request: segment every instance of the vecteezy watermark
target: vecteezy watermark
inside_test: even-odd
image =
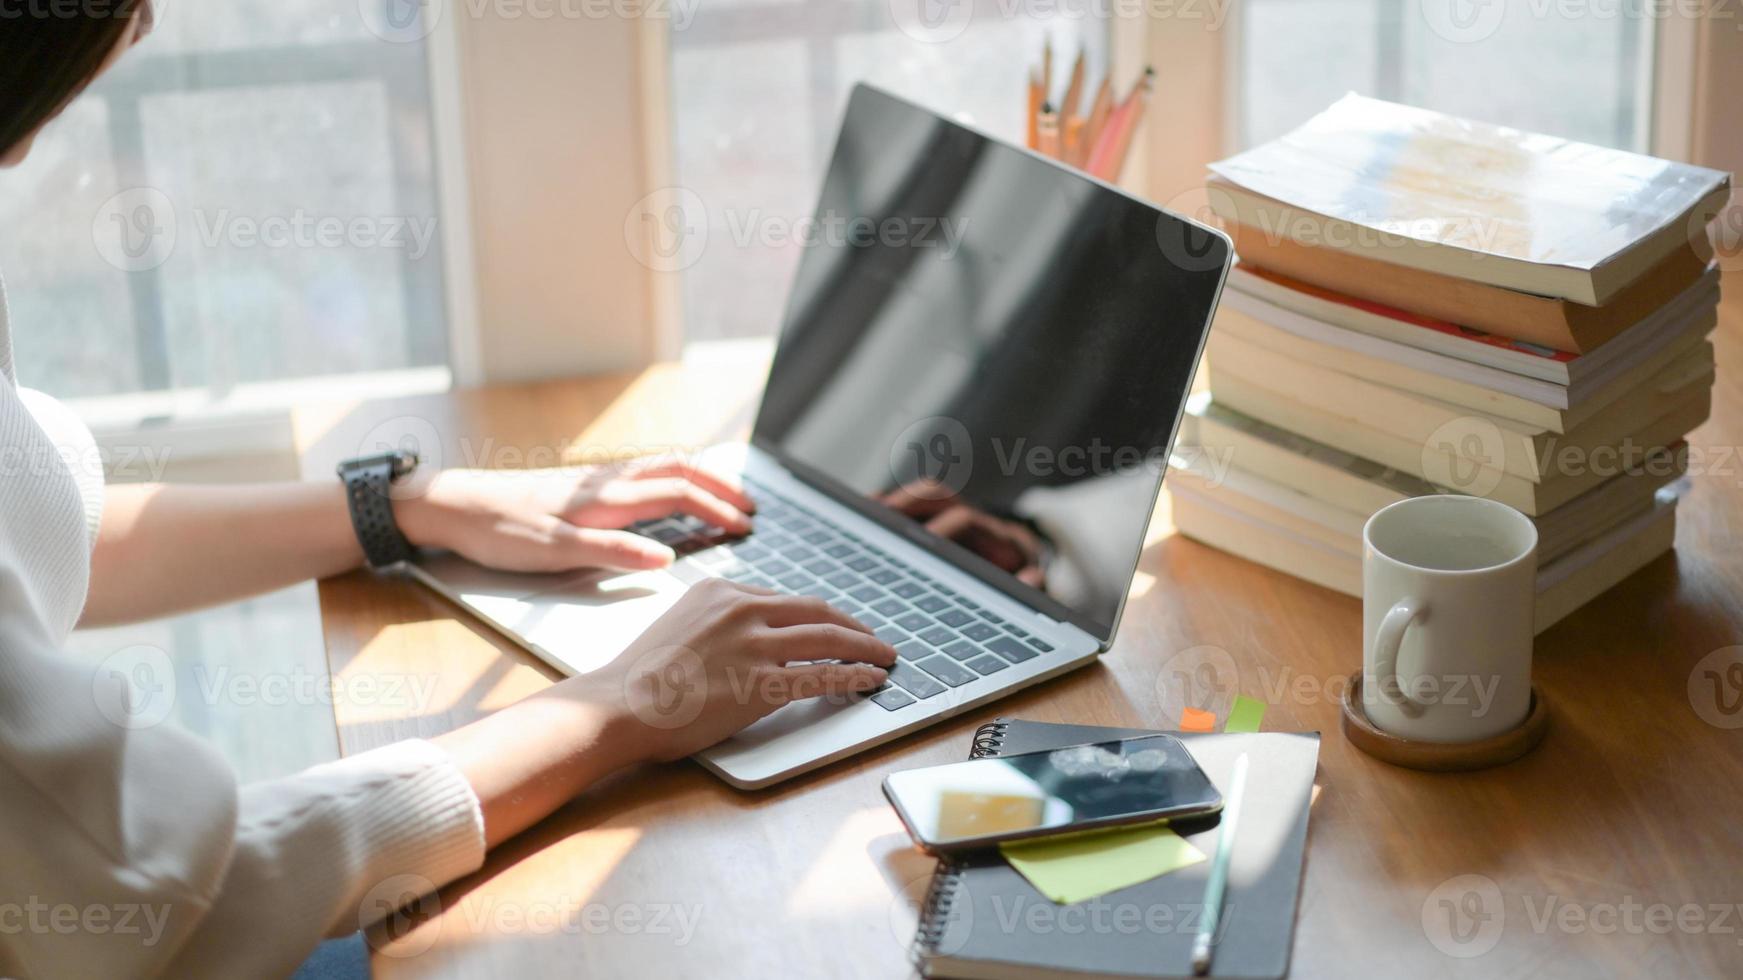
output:
[[[674,730],[691,724],[700,716],[709,699],[710,680],[706,664],[700,654],[686,646],[656,647],[639,655],[627,668],[624,677],[625,701],[636,718],[649,727],[661,730]]]
[[[118,727],[130,730],[151,728],[165,721],[173,712],[177,697],[177,680],[174,666],[167,654],[157,647],[141,644],[123,648],[103,659],[92,675],[92,694],[100,713]]]
[[[1421,906],[1421,926],[1430,943],[1443,954],[1460,959],[1476,958],[1493,950],[1500,942],[1509,923],[1523,923],[1532,934],[1664,936],[1674,934],[1731,937],[1733,942],[1743,947],[1743,902],[1670,902],[1646,900],[1628,893],[1615,900],[1577,901],[1554,892],[1513,895],[1523,919],[1508,910],[1509,897],[1492,878],[1479,874],[1462,874],[1443,881],[1430,892]]]
[[[100,479],[152,482],[161,482],[172,455],[171,447],[137,445],[121,446],[69,445],[45,443],[31,445],[10,444],[0,447],[0,476],[45,476],[69,471]]]
[[[910,422],[890,444],[887,467],[894,486],[907,496],[928,500],[945,500],[962,492],[972,478],[977,462],[988,458],[1000,476],[1010,478],[1020,475],[1047,480],[1062,478],[1071,481],[1143,471],[1161,476],[1173,460],[1200,473],[1217,486],[1225,481],[1235,456],[1233,447],[1176,446],[1171,453],[1165,446],[1118,444],[1095,437],[1084,443],[1037,442],[1025,437],[1010,439],[995,435],[979,444],[962,421],[948,416],[930,416]]]
[[[1743,269],[1743,187],[1733,186],[1727,204],[1711,217],[1698,210],[1690,213],[1690,239],[1697,241],[1704,240],[1711,247],[1716,261],[1724,272],[1733,272]],[[1739,21],[1739,29],[1743,29],[1743,21]]]
[[[1692,708],[1700,719],[1713,727],[1728,730],[1743,728],[1743,646],[1728,646],[1710,652],[1694,665],[1687,682],[1687,695]]]
[[[13,20],[76,19],[84,20],[134,16],[139,6],[129,0],[5,0],[0,6],[0,24]],[[154,20],[162,22],[157,9],[164,5],[162,0],[154,0],[153,7]]]
[[[361,899],[358,909],[358,927],[364,931],[370,946],[384,955],[396,958],[409,958],[427,952],[440,936],[436,928],[418,928],[437,918],[443,909],[433,881],[417,874],[400,874],[388,878],[370,888]]]
[[[1453,245],[1484,253],[1500,251],[1499,243],[1511,230],[1508,221],[1479,213],[1406,219],[1382,212],[1369,213],[1357,208],[1333,221],[1305,210],[1286,206],[1243,217],[1249,231],[1260,236],[1270,245],[1292,242],[1335,249],[1366,251],[1424,249]],[[1225,192],[1213,187],[1206,192],[1206,205],[1226,214],[1233,211]]]
[[[180,699],[193,696],[204,706],[277,707],[296,705],[330,707],[337,705],[390,708],[407,713],[424,714],[434,703],[441,676],[437,673],[416,675],[363,673],[336,676],[295,668],[285,671],[240,670],[227,665],[195,665],[180,677],[169,655],[160,648],[144,644],[128,646],[102,659],[92,677],[92,694],[101,714],[116,726],[131,730],[151,728],[168,720]]]
[[[165,264],[183,243],[191,241],[208,250],[294,250],[339,249],[403,251],[411,262],[425,259],[435,242],[438,219],[432,215],[354,215],[324,214],[298,208],[283,213],[247,214],[228,207],[190,209],[191,223],[184,225],[184,214],[164,191],[146,186],[122,190],[105,201],[92,220],[92,240],[100,257],[125,273],[149,271]]]
[[[1639,441],[1631,436],[1613,445],[1583,446],[1550,434],[1536,449],[1517,442],[1511,451],[1540,474],[1571,478],[1588,476],[1611,477],[1625,475],[1669,478],[1681,475],[1729,481],[1743,487],[1743,454],[1736,445],[1685,445],[1667,446]],[[1443,423],[1422,444],[1420,460],[1422,477],[1438,487],[1473,496],[1490,496],[1506,478],[1509,455],[1508,438],[1493,419],[1482,416],[1462,416]]]
[[[148,187],[137,187],[120,191],[105,201],[93,218],[92,239],[98,254],[115,268],[128,272],[143,272],[161,267],[174,253],[179,235],[176,210],[172,201],[162,191]]]
[[[725,665],[711,669],[708,661],[693,648],[673,645],[645,650],[625,665],[622,678],[624,700],[634,717],[652,729],[671,731],[695,723],[709,703],[762,707],[763,713],[791,702],[804,700],[832,704],[848,704],[862,699],[864,694],[850,690],[843,679],[850,666],[818,664],[805,668],[785,668],[773,664],[753,666]],[[943,696],[946,702],[957,696],[953,691]]]
[[[947,416],[931,416],[914,421],[904,428],[891,445],[888,458],[888,469],[895,487],[904,488],[915,497],[926,500],[943,500],[958,494],[966,487],[974,469],[974,445],[966,426],[958,420]]]
[[[719,230],[732,247],[740,249],[826,246],[859,248],[926,249],[945,261],[955,257],[967,232],[969,218],[958,216],[890,216],[881,219],[829,210],[801,216],[778,215],[758,208],[725,208],[713,216],[701,196],[689,188],[672,186],[653,191],[634,203],[623,220],[624,241],[632,256],[643,266],[657,272],[679,272],[698,263]]]
[[[668,22],[670,31],[683,31],[693,22],[701,0],[358,0],[358,10],[368,31],[380,40],[401,45],[426,40],[449,15],[473,20],[554,22],[559,21],[643,20]]]
[[[1023,895],[1012,897],[994,894],[990,903],[993,914],[990,922],[983,917],[982,927],[991,926],[1004,935],[1115,936],[1181,934],[1196,934],[1202,923],[1205,907],[1202,903],[1154,903],[1118,902],[1099,897],[1071,905],[1061,905]],[[1225,906],[1212,935],[1213,944],[1220,942],[1229,923],[1239,915],[1231,902]]]
[[[676,948],[689,945],[702,921],[704,906],[700,903],[638,902],[608,903],[560,894],[529,901],[512,900],[485,893],[470,893],[446,908],[430,881],[420,875],[396,875],[371,888],[359,907],[358,917],[372,947],[390,958],[408,958],[427,952],[442,935],[493,936],[611,935],[664,937]],[[430,924],[440,916],[439,926]]]
[[[54,902],[32,895],[21,900],[0,900],[0,936],[37,935],[73,936],[112,936],[137,937],[139,947],[153,948],[162,940],[171,909],[168,904],[126,903],[80,903]]]
[[[238,671],[226,665],[212,666],[199,664],[191,672],[202,702],[208,706],[273,707],[300,705],[378,707],[391,708],[411,714],[423,714],[433,705],[441,674],[398,674],[362,673],[338,676],[296,668],[280,672]]]
[[[1672,19],[1728,21],[1736,19],[1733,0],[1522,0],[1419,0],[1418,11],[1431,32],[1446,41],[1463,44],[1479,43],[1494,36],[1509,17],[1535,21],[1557,20],[1568,22],[1587,20],[1602,21],[1660,21]]]
[[[1501,26],[1505,18],[1508,0],[1418,0],[1418,11],[1431,32],[1442,39],[1456,43],[1476,43],[1490,38]]]
[[[914,40],[932,44],[948,43],[960,37],[969,27],[978,9],[982,20],[1010,21],[1024,19],[1056,23],[1060,21],[1102,24],[1115,20],[1166,20],[1201,23],[1206,31],[1219,31],[1225,22],[1233,0],[994,0],[989,4],[977,4],[972,0],[887,0],[891,21],[901,33]]]
[[[905,950],[920,948],[933,955],[949,955],[959,951],[967,944],[975,929],[975,907],[968,890],[971,886],[965,880],[957,879],[954,885],[935,881],[933,874],[926,874],[906,879],[895,891],[888,906],[888,921],[892,938]]]
[[[1307,706],[1344,703],[1351,687],[1351,675],[1342,672],[1320,675],[1303,672],[1288,664],[1276,665],[1260,662],[1243,669],[1226,649],[1215,645],[1198,645],[1179,651],[1165,660],[1155,680],[1155,695],[1164,717],[1172,721],[1181,717],[1187,707],[1224,716],[1237,694],[1250,690],[1267,704]],[[1362,690],[1365,703],[1404,703],[1405,694],[1416,704],[1470,708],[1472,717],[1486,717],[1497,700],[1500,683],[1499,675],[1463,674],[1420,674],[1400,679],[1398,686]]]
[[[1479,874],[1466,874],[1447,879],[1432,890],[1421,905],[1420,920],[1424,934],[1436,949],[1449,956],[1462,959],[1472,958],[1488,953],[1499,943],[1505,926],[1506,911],[1501,890],[1494,880]]]

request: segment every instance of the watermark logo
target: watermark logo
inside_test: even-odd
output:
[[[419,930],[418,926],[440,915],[443,908],[432,881],[420,875],[404,874],[390,877],[371,888],[363,897],[358,908],[358,927],[364,931],[370,947],[384,955],[395,958],[411,958],[428,951],[437,940],[440,930],[435,928]]]
[[[1498,31],[1505,17],[1506,0],[1419,0],[1420,13],[1432,33],[1449,42],[1463,44],[1477,43],[1488,39]]]
[[[625,700],[635,717],[651,728],[662,730],[673,730],[690,725],[700,716],[708,700],[709,679],[704,661],[696,651],[682,646],[656,648],[638,656],[624,674]]]
[[[160,190],[150,187],[135,187],[118,192],[102,204],[93,219],[92,236],[97,253],[114,268],[131,273],[148,271],[161,267],[174,253],[178,237],[176,209],[168,196]]]
[[[389,43],[404,44],[421,42],[429,37],[440,23],[445,5],[439,0],[359,0],[359,12],[367,30],[377,38]]]
[[[954,887],[946,887],[936,895],[932,894],[933,875],[927,874],[906,880],[895,892],[888,907],[891,935],[902,948],[909,949],[921,943],[933,954],[947,956],[960,951],[967,943],[974,930],[974,908],[967,891],[967,884],[959,878]]]
[[[1207,272],[1219,269],[1230,252],[1220,236],[1204,227],[1223,228],[1222,214],[1234,212],[1233,200],[1225,191],[1216,187],[1200,185],[1174,195],[1164,205],[1164,213],[1157,217],[1156,239],[1163,256],[1179,269],[1190,272]]]
[[[658,189],[637,201],[626,216],[623,227],[625,241],[633,257],[645,267],[656,272],[670,273],[685,270],[700,260],[707,249],[709,230],[706,206],[699,194],[689,188],[672,186]]]
[[[966,426],[957,419],[944,416],[933,416],[918,420],[906,427],[892,443],[888,459],[889,471],[897,486],[922,499],[940,500],[956,496],[964,489],[972,475],[974,464],[973,446]]]
[[[973,0],[888,0],[891,19],[899,31],[911,39],[927,44],[940,44],[955,40],[966,31],[973,17]]]
[[[1422,472],[1429,482],[1471,496],[1486,497],[1498,487],[1503,479],[1506,453],[1504,437],[1500,427],[1492,420],[1476,416],[1463,416],[1448,421],[1437,428],[1424,443],[1421,454]]]
[[[1691,671],[1687,683],[1687,694],[1692,708],[1701,720],[1716,728],[1731,730],[1743,728],[1743,646],[1730,646],[1712,651],[1700,660]]]
[[[372,428],[359,440],[356,456],[373,456],[391,452],[410,453],[417,457],[420,473],[433,474],[443,468],[444,442],[439,431],[430,420],[417,416],[401,416],[383,421]],[[428,488],[428,480],[405,479],[390,484],[389,499],[402,500],[420,497]]]
[[[1743,188],[1734,187],[1726,205],[1711,217],[1697,210],[1691,213],[1691,239],[1698,245],[1703,240],[1710,244],[1716,261],[1724,272],[1743,270]]]
[[[1175,653],[1163,664],[1155,682],[1156,698],[1162,709],[1164,718],[1171,722],[1182,717],[1187,708],[1219,714],[1225,711],[1240,690],[1240,670],[1233,656],[1223,647],[1212,645],[1198,645]]]
[[[1464,959],[1485,955],[1499,943],[1505,924],[1505,909],[1501,889],[1491,878],[1476,874],[1465,874],[1446,880],[1429,893],[1421,908],[1421,924],[1426,936],[1435,948],[1448,956]]]
[[[98,709],[110,722],[123,729],[134,730],[151,728],[167,720],[173,711],[177,700],[177,683],[174,666],[166,652],[154,646],[140,644],[124,648],[106,657],[98,666],[93,679],[93,696]]]
[[[70,937],[118,936],[136,938],[140,947],[149,949],[157,946],[163,937],[171,910],[170,905],[150,905],[139,903],[91,904],[55,903],[31,894],[22,901],[0,901],[0,936],[47,935]]]

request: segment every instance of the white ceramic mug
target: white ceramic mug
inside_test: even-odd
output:
[[[1403,738],[1440,743],[1472,742],[1507,732],[1522,724],[1529,710],[1538,538],[1534,524],[1516,509],[1491,500],[1471,496],[1438,495],[1407,499],[1382,508],[1367,521],[1363,533],[1364,666],[1362,692],[1364,710],[1375,727]]]

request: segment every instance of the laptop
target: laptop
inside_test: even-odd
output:
[[[755,532],[736,540],[685,516],[644,523],[634,528],[676,548],[676,565],[654,572],[526,576],[489,571],[450,554],[424,557],[412,566],[413,575],[498,628],[566,675],[586,673],[610,661],[692,584],[713,576],[825,598],[876,630],[901,656],[887,686],[865,697],[792,703],[697,757],[700,763],[737,788],[763,787],[959,714],[1092,661],[1112,643],[1232,252],[1227,237],[1034,153],[862,84],[851,95],[791,291],[750,443],[705,450],[712,463],[739,471],[758,506]]]

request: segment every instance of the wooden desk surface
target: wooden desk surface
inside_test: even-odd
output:
[[[1700,470],[1680,507],[1676,549],[1538,639],[1535,678],[1552,700],[1555,721],[1545,744],[1519,763],[1470,775],[1432,775],[1394,768],[1358,753],[1340,736],[1336,686],[1360,664],[1360,603],[1172,535],[1165,503],[1157,515],[1116,647],[1096,665],[768,791],[741,794],[688,763],[623,774],[491,855],[485,870],[442,891],[439,912],[393,937],[375,936],[377,978],[535,976],[904,977],[912,972],[904,953],[931,861],[913,849],[880,794],[888,770],[960,760],[975,727],[995,716],[1168,729],[1184,701],[1185,667],[1204,659],[1233,665],[1239,691],[1270,702],[1265,729],[1324,732],[1291,977],[1743,976],[1743,711],[1714,695],[1702,658],[1743,642],[1743,379],[1743,276],[1732,274],[1716,343],[1721,364],[1712,418],[1693,438]],[[669,365],[631,376],[475,391],[306,412],[297,420],[310,475],[400,430],[442,440],[446,465],[548,465],[584,446],[624,451],[715,442],[744,430],[763,368],[754,348],[726,368]],[[550,683],[545,667],[417,585],[354,574],[320,584],[330,669],[341,684],[385,680],[374,696],[343,697],[335,710],[345,753],[448,730]]]

